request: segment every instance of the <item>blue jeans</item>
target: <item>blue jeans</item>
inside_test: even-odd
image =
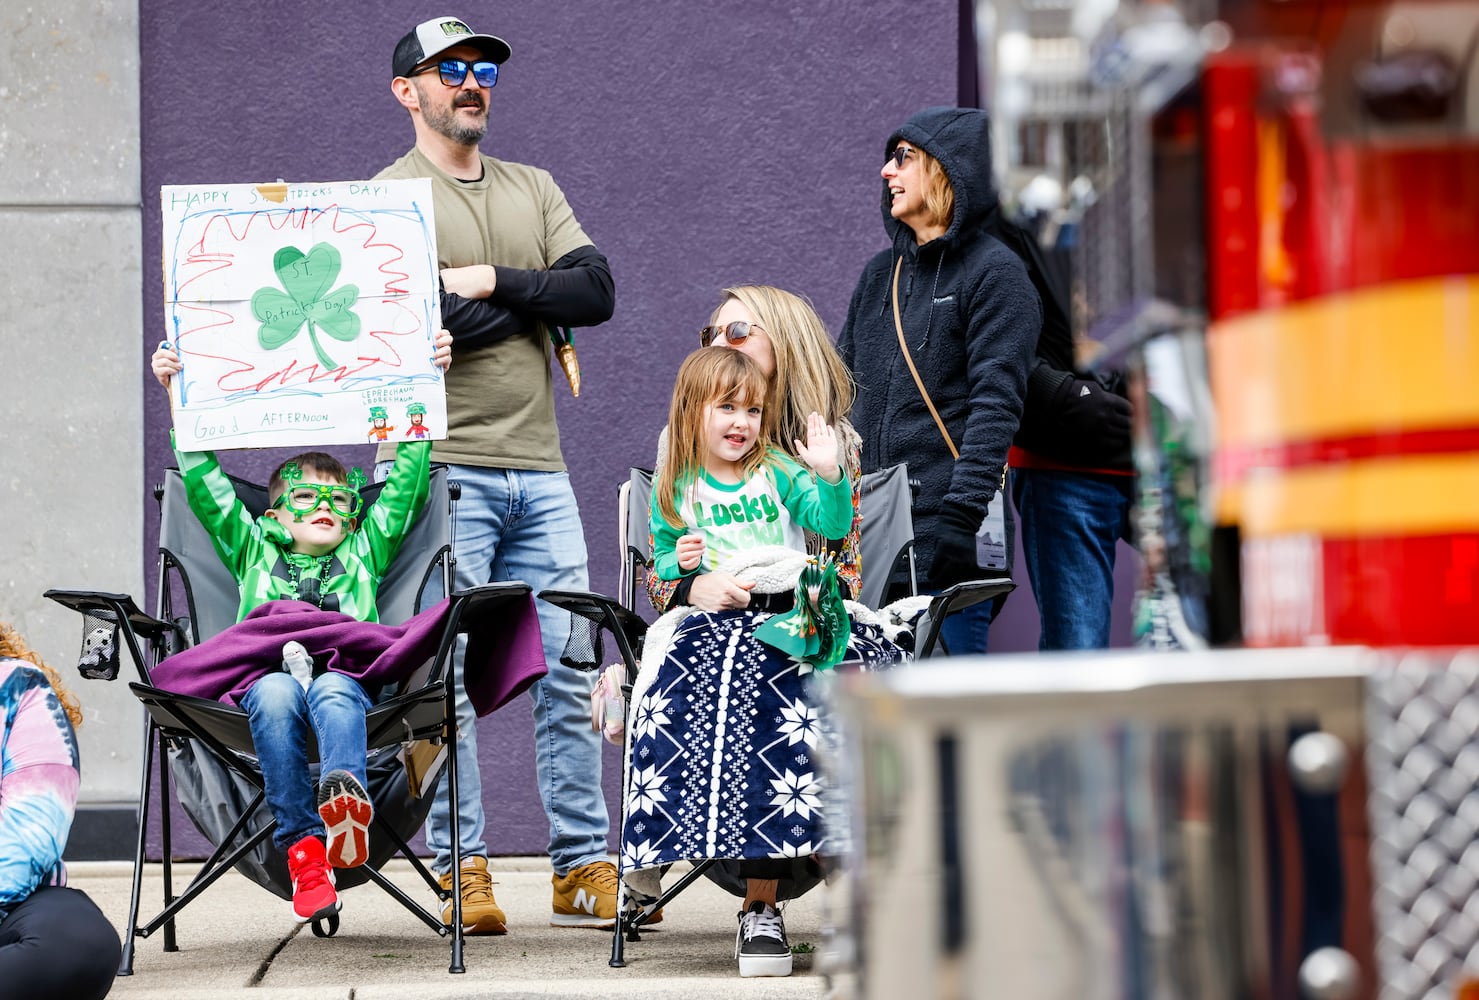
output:
[[[950,656],[987,653],[989,629],[992,619],[993,600],[988,600],[976,604],[947,617],[942,624],[939,636]]]
[[[1025,562],[1041,620],[1040,650],[1106,649],[1109,645],[1116,541],[1130,538],[1129,514],[1132,478],[1042,469],[1012,469],[1012,493],[1019,514]]]
[[[282,851],[308,835],[324,836],[324,825],[316,810],[315,785],[309,770],[307,736],[310,726],[318,742],[321,775],[340,768],[351,773],[363,786],[366,782],[366,714],[372,704],[365,690],[353,678],[330,672],[315,677],[306,692],[288,672],[270,673],[254,683],[242,698],[264,782],[266,801],[278,823],[272,841]]]
[[[576,501],[567,473],[461,466],[452,466],[448,478],[460,483],[454,554],[457,562],[454,584],[457,590],[489,582],[521,580],[537,594],[545,589],[588,590],[587,553]],[[537,783],[550,827],[549,852],[553,869],[559,874],[606,857],[609,821],[601,783],[601,738],[590,726],[590,696],[595,678],[558,662],[570,635],[570,614],[542,601],[536,603],[549,673],[529,689],[533,707]],[[483,801],[476,740],[476,716],[462,682],[463,650],[460,645],[454,663],[457,702],[458,818],[461,856],[485,856]],[[435,855],[432,869],[443,874],[451,867],[450,819],[444,774],[427,821],[426,842]]]

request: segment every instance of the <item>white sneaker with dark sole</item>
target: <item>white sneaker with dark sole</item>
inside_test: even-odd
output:
[[[759,900],[752,902],[748,910],[740,912],[735,951],[738,960],[739,974],[742,978],[790,976],[792,969],[792,955],[780,911]]]

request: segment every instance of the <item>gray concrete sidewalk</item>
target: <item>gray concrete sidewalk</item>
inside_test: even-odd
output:
[[[739,900],[702,878],[665,911],[663,924],[627,947],[627,968],[609,969],[610,932],[550,928],[550,871],[545,858],[494,858],[495,896],[508,915],[510,931],[507,936],[467,938],[464,975],[449,975],[450,939],[439,937],[372,883],[344,892],[340,931],[332,939],[319,939],[292,918],[289,904],[236,873],[229,873],[183,911],[177,921],[179,952],[162,952],[162,933],[135,943],[134,976],[118,978],[110,996],[132,1000],[244,1000],[268,996],[282,1000],[403,1000],[487,997],[603,997],[641,994],[648,997],[820,998],[825,981],[813,971],[815,954],[797,954],[792,978],[740,980],[733,954]],[[126,925],[132,865],[99,861],[70,865],[70,884],[89,893],[118,929]],[[825,885],[790,904],[784,914],[792,946],[821,946]],[[407,864],[401,861],[385,867],[392,880],[429,909],[434,898]],[[145,870],[141,916],[146,920],[162,907],[161,867],[152,864]],[[179,892],[198,869],[195,865],[175,865],[175,892]]]

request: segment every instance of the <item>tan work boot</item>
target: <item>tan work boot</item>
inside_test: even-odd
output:
[[[615,867],[611,862],[602,860],[573,869],[566,876],[552,875],[553,903],[552,926],[609,929],[614,926],[617,909],[617,893],[618,879]]]
[[[461,887],[462,922],[465,933],[473,935],[503,935],[507,933],[505,912],[495,902],[487,859],[483,857],[469,857],[462,860]],[[453,918],[453,900],[449,896],[443,903],[442,920],[449,927]],[[453,872],[439,876],[440,887],[449,893],[453,887]]]

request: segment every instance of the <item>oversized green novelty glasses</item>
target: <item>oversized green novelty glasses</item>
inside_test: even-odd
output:
[[[361,512],[364,502],[358,489],[369,481],[360,468],[351,469],[348,485],[338,484],[319,484],[303,482],[301,470],[295,463],[288,463],[282,471],[281,475],[287,487],[273,504],[273,508],[285,508],[294,513],[294,521],[301,521],[304,515],[311,513],[326,501],[332,511],[346,518],[353,519]]]
[[[284,507],[299,516],[313,512],[326,501],[334,512],[348,518],[356,517],[364,504],[359,492],[345,487],[322,484],[303,484],[283,493],[275,503],[273,507]]]

